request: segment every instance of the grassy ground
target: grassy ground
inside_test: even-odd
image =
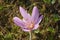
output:
[[[21,16],[19,10],[19,6],[21,6],[27,10],[28,10],[29,14],[30,13],[32,12],[32,8],[35,6],[37,6],[38,7],[40,12],[44,17],[41,23],[40,22],[40,27],[36,30],[32,31],[32,40],[60,40],[60,0],[0,0],[0,40],[29,40],[29,34],[26,32],[22,31],[20,27],[16,27],[18,26],[14,24],[12,19],[13,19],[14,16],[17,16],[21,18],[23,17]]]

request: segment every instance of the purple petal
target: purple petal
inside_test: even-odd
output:
[[[26,10],[24,8],[20,7],[20,11],[22,16],[23,16],[23,18],[27,20],[29,17],[29,15],[28,15]]]
[[[14,17],[13,20],[15,24],[23,28],[25,27],[24,22],[17,17]]]
[[[32,21],[36,22],[39,16],[39,12],[37,7],[36,6],[33,8],[32,15]]]
[[[23,31],[28,32],[31,30],[25,29],[22,28]]]
[[[43,15],[41,15],[38,19],[36,23],[37,24],[38,24],[42,21],[43,17]]]
[[[32,30],[34,30],[38,28],[39,26],[39,24],[36,24]]]

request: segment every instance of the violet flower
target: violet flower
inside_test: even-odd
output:
[[[26,10],[25,9],[21,7],[19,8],[20,10],[21,15],[23,16],[23,20],[17,17],[14,17],[13,20],[16,25],[20,26],[22,30],[27,32],[37,29],[39,27],[39,23],[40,23],[43,17],[43,15],[39,16],[39,12],[37,7],[35,5],[32,12],[32,15],[28,14]]]

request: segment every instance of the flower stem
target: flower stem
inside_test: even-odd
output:
[[[30,30],[29,34],[30,38],[29,36],[29,40],[32,40],[32,34]]]

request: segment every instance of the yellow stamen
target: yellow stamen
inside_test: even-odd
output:
[[[34,27],[34,23],[30,22],[32,23],[26,23],[26,26],[30,29],[32,29]]]

